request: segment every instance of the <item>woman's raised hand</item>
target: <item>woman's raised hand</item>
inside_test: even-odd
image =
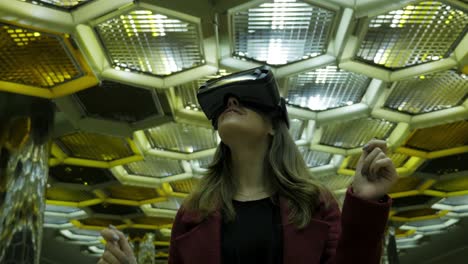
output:
[[[378,200],[388,193],[396,181],[398,176],[394,165],[391,159],[386,155],[387,149],[386,141],[375,139],[373,139],[366,144],[363,149],[363,152],[357,165],[354,180],[352,186],[355,195],[363,199],[370,200]]]
[[[100,259],[97,264],[137,264],[133,251],[125,236],[121,231],[117,230],[114,226],[110,225],[109,228],[103,229],[101,232],[101,234],[106,241],[106,246],[105,251]]]

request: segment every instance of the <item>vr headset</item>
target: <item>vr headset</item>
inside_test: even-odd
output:
[[[284,120],[289,128],[289,121],[287,112],[285,99],[280,97],[276,81],[270,68],[266,66],[260,67],[240,72],[214,79],[209,80],[199,88],[197,95],[198,101],[203,111],[209,120],[211,120],[214,128],[217,129],[217,120],[219,116],[225,109],[228,98],[232,96],[236,97],[242,105],[248,108],[268,114],[268,115],[278,117]]]

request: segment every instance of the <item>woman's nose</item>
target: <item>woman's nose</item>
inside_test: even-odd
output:
[[[237,98],[233,97],[229,97],[227,103],[227,107],[228,107],[237,106],[235,107],[239,106],[239,100],[238,102]]]

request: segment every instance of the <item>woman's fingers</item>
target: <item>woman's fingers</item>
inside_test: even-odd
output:
[[[104,239],[109,242],[115,241],[117,242],[120,238],[117,233],[113,230],[108,228],[101,230],[101,234]]]
[[[98,262],[97,264],[111,264],[107,262],[101,258]]]
[[[132,254],[133,256],[133,251],[129,244],[127,239],[125,235],[120,231],[115,228],[115,227],[111,225],[112,230],[116,233],[119,238],[118,241],[120,248],[126,255]]]
[[[377,147],[376,147],[364,158],[361,170],[361,174],[366,177],[368,177],[370,173],[370,171],[369,170],[373,160],[381,153],[383,153],[381,149]]]
[[[106,252],[110,252],[117,260],[121,261],[125,259],[127,259],[127,257],[123,251],[122,251],[116,241],[112,243],[107,243],[106,248]]]
[[[387,153],[387,143],[385,140],[373,139],[372,139],[365,145],[363,149],[367,151],[368,153],[372,151],[372,150],[376,148],[380,148],[384,153]]]
[[[103,254],[101,258],[107,262],[107,263],[112,264],[120,264],[120,263],[119,259],[115,256],[108,250],[106,250]]]
[[[389,159],[391,164],[391,160],[382,152],[380,152],[374,159],[371,163],[371,164],[369,168],[369,174],[370,180],[375,180],[382,176],[384,176],[383,174],[383,170],[387,164],[386,162],[383,163],[378,161]]]

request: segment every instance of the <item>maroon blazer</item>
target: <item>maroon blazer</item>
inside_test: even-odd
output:
[[[335,200],[331,199],[330,205],[326,207],[324,202],[320,202],[320,208],[306,227],[300,230],[296,228],[294,224],[288,222],[288,201],[280,196],[280,206],[282,222],[283,244],[283,264],[316,264],[320,263],[333,264],[338,263],[379,264],[380,260],[384,230],[386,225],[391,204],[391,200],[387,195],[382,202],[374,202],[361,199],[357,197],[348,189],[343,207],[342,214]],[[196,213],[179,210],[175,219],[172,230],[169,260],[169,264],[221,264],[221,213],[218,211],[201,222],[197,221]]]

